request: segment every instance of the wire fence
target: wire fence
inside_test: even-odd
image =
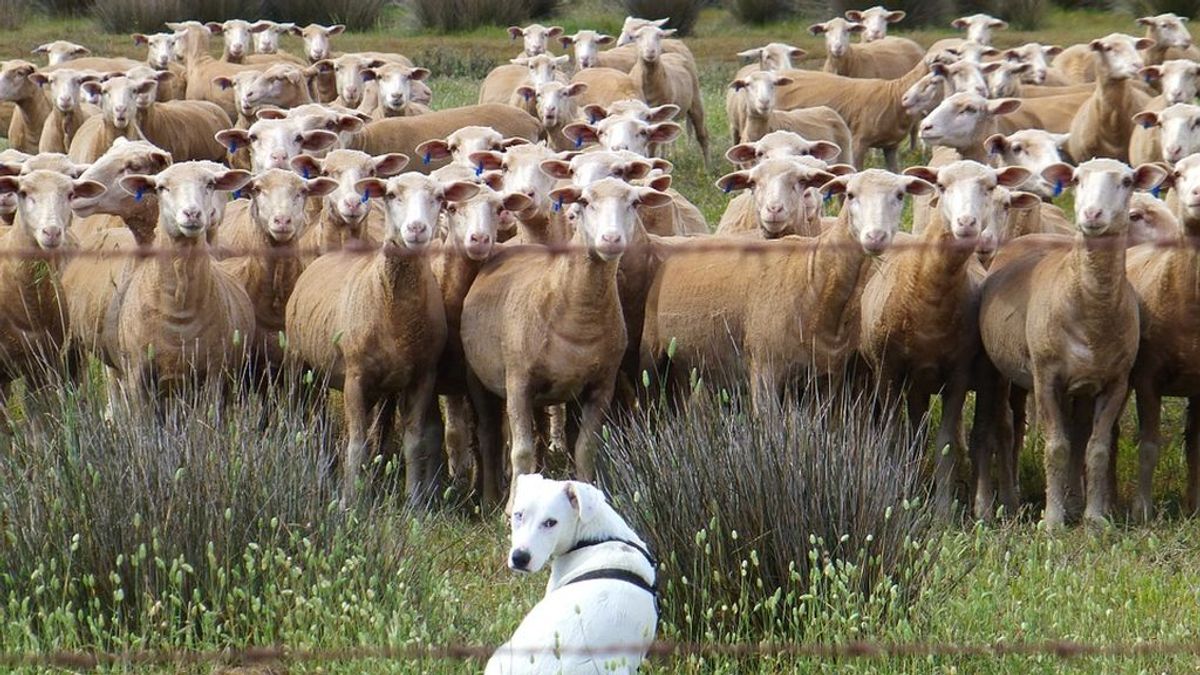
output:
[[[853,641],[837,644],[773,643],[752,644],[679,642],[662,640],[649,645],[596,645],[582,650],[563,646],[548,647],[557,655],[566,656],[646,652],[650,658],[663,659],[697,657],[715,658],[785,657],[817,660],[947,658],[1049,657],[1063,660],[1089,657],[1127,659],[1158,657],[1200,656],[1200,641],[1143,641],[1122,643],[1096,644],[1062,640],[1058,641],[969,643],[927,642],[896,643]],[[231,664],[249,666],[281,663],[310,665],[371,660],[418,662],[434,660],[457,661],[485,661],[493,654],[495,646],[462,645],[418,645],[402,647],[365,646],[318,650],[278,646],[237,648],[204,651],[156,650],[112,652],[61,651],[15,655],[0,654],[0,668],[35,667],[87,670],[111,666],[185,666]],[[514,648],[510,653],[519,658],[544,651]]]

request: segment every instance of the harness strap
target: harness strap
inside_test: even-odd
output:
[[[643,555],[653,569],[657,571],[658,563],[652,554],[643,546],[629,540],[613,537],[615,538],[591,539],[580,540],[563,554],[564,555],[589,547],[607,543],[623,543],[633,548]]]
[[[655,602],[657,606],[657,588],[649,583],[639,575],[628,570],[613,568],[604,568],[585,573],[566,582],[563,586],[590,580],[613,580],[622,581],[633,585],[649,593],[654,597]]]

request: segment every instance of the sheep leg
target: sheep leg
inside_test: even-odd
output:
[[[1188,401],[1185,426],[1184,443],[1186,459],[1188,467],[1186,508],[1194,515],[1200,507],[1200,397],[1190,397]]]
[[[1028,416],[1027,403],[1029,392],[1010,384],[1009,407],[1012,415],[1006,428],[1008,436],[999,440],[1004,444],[1000,447],[1004,455],[1005,467],[1009,473],[1009,479],[1012,491],[1012,508],[1017,508],[1020,492],[1020,454],[1024,450]]]
[[[362,374],[355,372],[346,372],[343,385],[343,405],[348,437],[345,459],[342,469],[343,475],[343,486],[341,500],[342,507],[347,509],[356,497],[358,476],[366,459],[370,424],[369,418],[373,402],[368,397]]]
[[[954,504],[956,468],[960,456],[963,452],[962,433],[962,413],[967,391],[967,371],[961,367],[953,376],[942,392],[942,415],[935,441],[936,462],[935,467],[935,506],[948,517]]]
[[[468,389],[475,415],[476,441],[474,446],[476,466],[475,483],[476,493],[481,497],[483,506],[489,510],[500,503],[502,491],[502,440],[501,399],[485,389],[476,377],[468,373]]]
[[[1046,502],[1043,519],[1048,529],[1062,528],[1066,520],[1066,504],[1070,449],[1063,397],[1055,383],[1034,376],[1034,393],[1045,438],[1044,465],[1046,480]]]
[[[1091,436],[1088,442],[1086,458],[1087,486],[1085,518],[1093,522],[1105,522],[1111,514],[1115,497],[1112,478],[1112,461],[1116,448],[1113,431],[1127,399],[1128,383],[1121,379],[1108,392],[1102,392],[1097,396]]]
[[[440,426],[433,420],[437,417],[429,413],[436,399],[434,390],[437,373],[431,372],[420,377],[406,393],[404,398],[406,406],[403,417],[404,431],[402,446],[405,464],[405,493],[409,505],[419,510],[427,508],[436,488],[430,481],[432,475],[436,475],[436,466],[431,466],[438,460],[437,455],[442,452],[440,434],[434,439],[434,432],[429,431],[429,427]]]
[[[890,172],[899,173],[900,169],[899,164],[899,157],[898,146],[887,147],[882,148],[885,160],[885,165]]]
[[[575,474],[578,480],[589,482],[595,482],[595,448],[598,436],[613,393],[615,378],[609,378],[604,385],[593,387],[583,398],[580,413],[579,431],[575,446]]]
[[[519,475],[534,473],[536,469],[536,445],[535,422],[532,397],[525,382],[521,382],[510,379],[506,387],[506,405],[510,436],[510,444],[511,478],[506,513],[511,515],[516,479]]]
[[[1161,397],[1154,387],[1138,383],[1136,390],[1136,404],[1139,432],[1139,456],[1138,487],[1133,506],[1133,518],[1140,522],[1147,522],[1153,515],[1153,477],[1159,458],[1161,447]]]
[[[1073,522],[1077,520],[1084,510],[1087,491],[1089,487],[1086,482],[1086,459],[1089,442],[1093,427],[1094,411],[1092,407],[1097,400],[1080,397],[1068,397],[1067,429],[1070,452],[1068,456],[1067,517]]]
[[[987,521],[992,520],[995,499],[992,470],[993,460],[1001,455],[998,448],[1003,418],[1006,412],[1000,406],[1007,400],[1004,394],[1005,383],[994,370],[990,369],[980,379],[976,387],[977,393],[974,418],[969,445],[975,486],[973,500],[973,512],[976,519]],[[1001,484],[1005,483],[1003,463],[1000,463]]]
[[[707,170],[709,165],[710,143],[709,135],[705,123],[704,112],[698,100],[687,113],[687,118],[702,152],[703,167]]]
[[[478,473],[479,467],[473,455],[470,440],[471,406],[466,396],[458,395],[442,396],[445,416],[445,426],[444,443],[448,464],[448,469],[456,488],[464,488],[469,485],[472,471]]]

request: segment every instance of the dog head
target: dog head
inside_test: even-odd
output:
[[[539,474],[519,475],[516,481],[511,522],[512,534],[508,565],[516,572],[537,572],[552,558],[565,552],[577,542],[581,526],[591,521],[606,501],[602,492],[589,484],[576,481],[557,481],[545,479]]]

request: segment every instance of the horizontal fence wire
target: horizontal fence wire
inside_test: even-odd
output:
[[[787,657],[823,660],[866,659],[888,660],[937,657],[1001,658],[1005,657],[1100,658],[1130,659],[1154,657],[1200,656],[1200,641],[1147,641],[1124,643],[1096,644],[1060,640],[1035,642],[949,643],[920,642],[902,643],[855,641],[838,644],[777,643],[733,644],[656,641],[647,652],[651,658],[724,657],[734,658],[763,657]],[[483,661],[490,657],[495,646],[461,645],[421,645],[402,647],[365,646],[318,650],[281,646],[234,648],[207,651],[155,650],[120,652],[61,651],[15,655],[0,654],[0,667],[47,667],[87,670],[111,666],[143,666],[225,664],[249,666],[278,663],[301,664],[339,663],[366,660],[419,662],[432,660]],[[642,652],[643,645],[598,645],[576,650],[561,646],[553,650],[563,656]],[[514,649],[509,653],[518,658],[543,650]]]
[[[31,247],[0,249],[0,259],[65,260],[79,258],[102,259],[110,258],[205,257],[220,259],[240,257],[284,258],[312,258],[333,253],[372,255],[384,249],[390,256],[437,257],[463,254],[452,248],[436,245],[418,249],[397,245],[382,246],[353,242],[340,249],[332,250],[309,247],[270,246],[237,248],[196,244],[174,247],[148,245],[122,248],[70,248],[44,249]],[[719,252],[754,254],[777,253],[787,249],[840,249],[862,251],[864,247],[856,241],[829,241],[811,237],[760,239],[733,237],[676,237],[651,243],[654,253],[662,257]],[[493,251],[492,257],[522,254],[565,255],[590,252],[589,246],[573,242],[557,244],[502,244]],[[906,250],[954,250],[975,249],[975,243],[952,240],[927,240],[916,237],[906,237],[888,244],[881,254]],[[1200,249],[1200,237],[1184,237],[1140,244],[1158,249]],[[1093,249],[1127,248],[1126,241],[1117,237],[1087,238],[1086,246]],[[1071,249],[1078,244],[1073,238],[1064,237],[1039,241],[1039,247],[1046,249]]]

